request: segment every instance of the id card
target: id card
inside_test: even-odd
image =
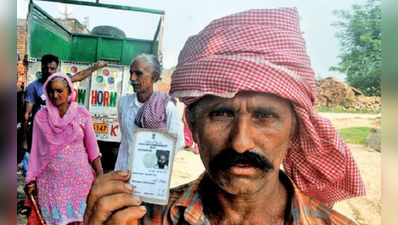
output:
[[[133,135],[133,139],[132,146],[130,150],[129,169],[132,175],[129,183],[134,186],[134,195],[139,196],[142,201],[153,204],[166,205],[169,199],[169,193],[172,170],[177,139],[175,135],[166,132],[146,129],[137,129]]]

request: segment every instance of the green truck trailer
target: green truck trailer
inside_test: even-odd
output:
[[[40,58],[45,54],[52,54],[58,56],[60,60],[59,71],[70,76],[93,65],[100,60],[107,60],[108,66],[94,72],[90,78],[74,84],[75,100],[78,104],[87,108],[92,116],[97,140],[104,142],[119,143],[121,139],[120,128],[117,119],[117,103],[121,96],[132,93],[133,89],[129,83],[129,67],[132,57],[137,53],[150,53],[156,55],[161,62],[162,56],[162,39],[165,11],[126,6],[103,4],[96,0],[92,2],[86,1],[60,0],[31,0],[29,5],[28,22],[28,39],[27,43],[28,65],[28,84],[41,76],[41,67]],[[91,9],[103,8],[111,10],[121,10],[133,13],[149,13],[159,17],[159,21],[153,39],[147,40],[128,37],[119,37],[104,35],[73,33],[51,16],[35,2],[47,2],[73,4],[93,8]]]

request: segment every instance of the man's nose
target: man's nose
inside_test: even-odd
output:
[[[254,126],[252,123],[251,119],[247,117],[248,118],[238,118],[231,133],[231,138],[229,143],[229,147],[233,149],[237,152],[239,153],[243,153],[246,151],[253,149],[255,145],[253,137],[254,133],[253,130]]]
[[[136,73],[131,73],[130,77],[130,81],[136,81],[137,80],[137,76]]]

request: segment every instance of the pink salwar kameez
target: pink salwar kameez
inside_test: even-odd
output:
[[[55,74],[50,76],[44,85],[45,93],[47,97],[46,104],[47,107],[40,110],[35,117],[33,129],[33,139],[28,171],[27,173],[26,184],[36,181],[37,193],[39,207],[44,220],[49,225],[83,224],[83,217],[86,207],[86,199],[95,176],[92,166],[93,161],[98,158],[100,154],[96,139],[90,114],[86,109],[79,106],[73,101],[74,97],[73,87],[69,78],[63,74]],[[66,113],[61,118],[58,108],[49,100],[46,88],[48,83],[55,77],[65,78],[72,93],[68,98],[69,105]]]

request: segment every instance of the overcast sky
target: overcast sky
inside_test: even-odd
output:
[[[317,77],[323,77],[334,76],[343,80],[346,75],[328,71],[330,66],[337,66],[340,47],[339,42],[335,35],[338,30],[330,25],[339,18],[333,15],[333,10],[350,9],[352,4],[365,4],[367,0],[139,0],[101,0],[100,3],[106,3],[124,5],[164,10],[166,14],[164,31],[163,58],[164,67],[169,68],[177,64],[178,55],[188,37],[197,33],[213,20],[220,17],[245,10],[259,8],[293,7],[297,7],[301,17],[301,28],[307,43],[307,50]],[[77,18],[81,23],[88,16],[90,28],[100,25],[110,25],[115,26],[125,31],[128,37],[152,39],[159,19],[158,15],[89,7],[76,6],[69,17]],[[34,1],[51,15],[57,18],[64,17],[58,10],[58,3],[49,3]],[[17,18],[25,18],[28,10],[28,0],[17,0]]]

